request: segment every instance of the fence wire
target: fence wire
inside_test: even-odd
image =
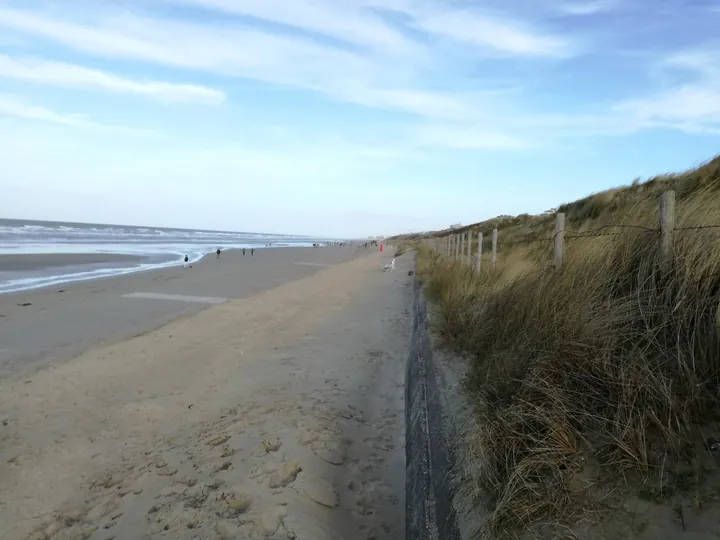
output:
[[[560,233],[564,234],[564,239],[569,240],[588,238],[611,237],[624,236],[625,232],[609,231],[613,229],[628,229],[660,236],[662,232],[660,228],[653,228],[640,225],[626,224],[613,224],[599,227],[589,231],[572,231],[568,229],[556,232],[552,236],[535,238],[519,238],[505,243],[500,237],[498,244],[498,248],[511,248],[519,246],[526,246],[545,243],[546,247],[533,263],[543,267],[540,269],[529,273],[545,272],[549,269],[554,268],[554,262],[549,259],[555,246],[555,240]],[[680,232],[704,230],[720,230],[720,224],[711,224],[707,225],[697,225],[673,228],[673,232]],[[473,254],[471,247],[469,258],[466,249],[467,240],[460,245],[460,259],[464,261],[469,259],[472,266],[478,258],[476,250]],[[450,252],[446,252],[447,246],[430,246],[442,255],[455,259],[456,247],[451,247]],[[484,250],[480,259],[483,267],[487,264],[492,264],[490,253]],[[491,234],[483,237],[483,245],[490,239]],[[438,237],[442,241],[447,237]],[[476,241],[471,245],[475,247]]]
[[[697,225],[699,226],[680,227],[674,228],[674,231],[689,231],[693,230],[712,229],[720,229],[720,225]]]

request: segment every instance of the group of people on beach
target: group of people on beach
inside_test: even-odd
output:
[[[189,256],[185,254],[184,259],[184,268],[192,268],[192,265],[190,263]],[[216,254],[216,259],[219,259],[221,254],[221,249],[217,247]],[[249,249],[251,257],[252,256],[254,256],[254,251],[255,251],[254,247]],[[246,254],[246,248],[242,248],[242,255],[245,256]]]

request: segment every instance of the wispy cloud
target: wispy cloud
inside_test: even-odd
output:
[[[0,114],[32,120],[36,120],[46,122],[68,126],[79,127],[95,127],[95,124],[84,119],[82,117],[62,114],[43,107],[27,103],[18,98],[11,96],[0,95]]]
[[[660,69],[670,70],[675,73],[680,72],[680,82],[674,86],[644,97],[622,101],[613,107],[613,112],[623,115],[630,121],[634,121],[644,128],[658,127],[685,131],[691,133],[720,133],[720,48],[715,47],[679,52],[671,55],[660,62]]]
[[[519,23],[512,23],[469,12],[450,11],[452,12],[432,13],[415,22],[419,27],[428,32],[449,38],[456,41],[495,51],[517,55],[543,57],[559,57],[572,55],[574,51],[570,41],[560,36],[544,33],[526,27]]]
[[[203,86],[188,84],[175,84],[166,82],[133,80],[101,71],[65,63],[25,57],[16,59],[0,53],[0,77],[15,79],[23,81],[62,87],[105,91],[117,93],[137,94],[155,98],[162,101],[213,104],[221,104],[225,99],[224,92]]]
[[[604,12],[612,11],[620,6],[620,0],[569,0],[561,3],[557,6],[559,11],[568,15],[584,16],[593,15]]]
[[[272,0],[261,4],[248,0],[163,0],[254,17],[368,47],[358,50],[319,41],[311,36],[254,28],[237,19],[210,24],[185,22],[99,9],[71,18],[45,12],[0,8],[0,26],[56,42],[86,54],[109,59],[127,59],[199,72],[207,72],[302,88],[321,93],[337,100],[432,117],[455,118],[472,114],[481,103],[466,93],[421,89],[422,83],[443,59],[424,40],[413,39],[388,24],[375,12],[379,9],[392,9],[405,15],[409,25],[426,33],[434,43],[439,40],[470,45],[475,49],[524,57],[560,57],[571,53],[572,47],[567,39],[530,29],[527,24],[513,23],[474,13],[441,11],[437,6],[418,8],[397,0],[360,0],[341,2],[299,0],[297,4]],[[469,52],[467,57],[459,56],[452,61],[456,66],[471,61],[475,53]],[[128,88],[137,86],[114,84]]]
[[[370,8],[375,7],[392,7],[396,5],[375,2],[349,1],[340,2],[329,0],[298,0],[291,2],[283,0],[266,0],[262,1],[250,0],[163,0],[171,4],[186,5],[221,11],[226,13],[254,18],[335,38],[341,41],[371,47],[381,48],[385,51],[411,50],[416,47],[415,43],[401,32],[387,23]]]
[[[358,54],[279,34],[272,34],[236,24],[206,25],[119,13],[100,12],[85,16],[86,22],[80,23],[33,12],[0,8],[0,27],[5,27],[54,41],[71,48],[96,57],[126,59],[196,71],[248,78],[271,83],[289,85],[324,92],[343,87],[350,80],[364,81],[377,73],[377,67]]]
[[[22,119],[78,128],[88,129],[93,131],[135,136],[158,138],[159,133],[148,130],[100,123],[89,119],[82,115],[76,115],[61,113],[45,107],[28,102],[21,98],[11,95],[0,94],[0,116],[14,117]]]
[[[474,126],[431,124],[413,130],[414,138],[420,146],[466,150],[489,150],[502,151],[526,149],[537,145],[521,136],[491,130],[478,125]]]
[[[314,92],[334,101],[405,113],[424,119],[423,128],[409,138],[412,143],[454,148],[519,149],[577,136],[622,134],[658,125],[672,125],[681,130],[714,124],[717,78],[710,75],[718,57],[698,55],[677,56],[666,65],[693,71],[704,80],[685,84],[658,93],[608,103],[585,103],[575,115],[561,111],[537,111],[533,106],[533,89],[489,96],[485,62],[503,62],[502,70],[511,71],[517,63],[525,73],[532,73],[532,65],[562,65],[564,60],[584,52],[569,28],[524,15],[520,10],[489,10],[431,0],[416,3],[408,0],[264,0],[147,0],[144,12],[99,6],[82,11],[0,8],[0,28],[54,43],[91,57],[173,69],[190,81],[212,76],[249,79]],[[0,55],[0,76],[53,85],[149,96],[161,100],[218,104],[226,98],[225,91],[203,84],[182,84],[132,78],[64,62]],[[620,8],[617,0],[561,0],[550,9],[573,15],[591,15]],[[179,17],[167,6],[206,11],[203,17]],[[128,0],[124,7],[141,5]],[[669,103],[679,99],[674,111]]]

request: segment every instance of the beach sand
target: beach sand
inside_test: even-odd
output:
[[[61,267],[66,266],[73,266],[108,263],[119,263],[142,262],[145,260],[143,257],[125,254],[99,253],[66,253],[61,254],[0,254],[0,271],[30,271]]]
[[[210,255],[186,270],[181,263],[171,267],[107,278],[60,284],[45,288],[0,295],[0,376],[27,377],[40,367],[54,365],[76,356],[93,346],[109,344],[141,334],[174,320],[207,308],[204,298],[238,299],[248,297],[289,282],[312,275],[329,266],[346,262],[373,251],[352,247],[332,247],[328,248],[297,248],[257,249],[254,257],[237,250],[224,252],[219,260]],[[130,297],[129,295],[148,294],[169,296],[168,300]]]
[[[410,326],[411,278],[406,275],[412,263],[409,256],[398,259],[396,272],[381,272],[392,255],[375,253],[326,268],[316,267],[313,274],[197,312],[131,339],[91,349],[77,357],[40,370],[30,380],[0,379],[2,420],[0,450],[0,520],[5,540],[57,538],[110,539],[170,538],[305,539],[310,540],[393,539],[404,538],[404,366]]]

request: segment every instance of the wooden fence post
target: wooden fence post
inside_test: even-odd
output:
[[[672,189],[661,193],[660,204],[660,235],[659,254],[662,271],[666,273],[672,269],[673,259],[673,232],[675,225],[675,193]]]
[[[479,273],[481,269],[481,265],[483,245],[483,233],[479,231],[478,238],[478,247],[477,251],[476,270]]]
[[[494,265],[497,261],[497,255],[498,233],[498,229],[494,227],[492,234],[492,242],[491,263]]]
[[[559,272],[562,268],[564,261],[564,244],[565,222],[565,213],[557,213],[556,216],[555,235],[554,242],[554,262],[555,270]]]
[[[469,264],[472,268],[472,237],[473,235],[471,230],[468,231],[467,248],[467,255],[466,259],[468,266]]]
[[[459,233],[455,235],[456,247],[455,254],[455,258],[457,261],[460,257],[461,251],[461,239]]]

